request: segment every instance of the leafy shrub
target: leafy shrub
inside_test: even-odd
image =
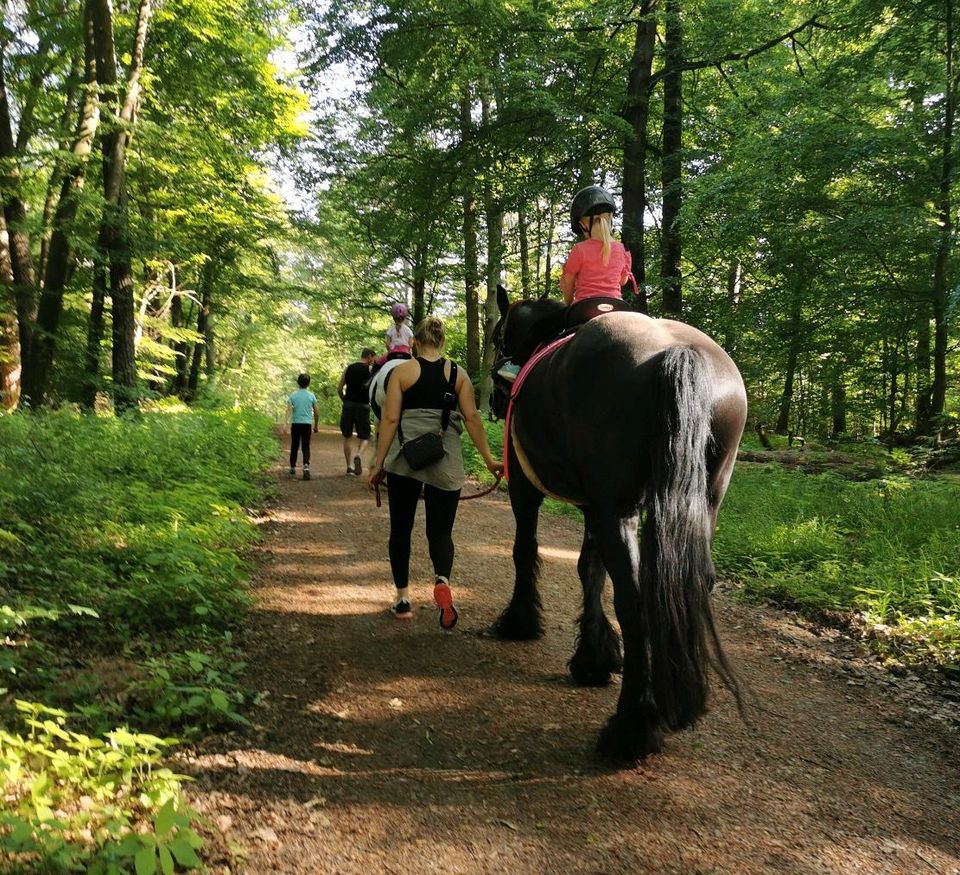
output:
[[[120,642],[136,635],[159,634],[201,622],[226,627],[240,616],[247,603],[244,590],[247,568],[237,554],[252,544],[255,532],[243,509],[258,500],[257,476],[276,450],[266,419],[240,413],[149,414],[136,421],[86,417],[64,412],[40,416],[0,417],[0,600],[15,592],[19,603],[55,609],[67,602],[92,608],[102,617],[102,623],[64,622],[57,629],[73,638],[91,635],[101,643],[110,634]]]
[[[143,676],[128,688],[127,711],[138,724],[150,726],[158,730],[185,727],[189,736],[202,730],[212,730],[228,725],[249,722],[237,711],[250,700],[250,694],[238,681],[247,664],[237,658],[231,660],[222,654],[210,654],[197,651],[188,651],[183,653],[172,653],[145,659]]]
[[[184,779],[161,765],[162,757],[174,740],[118,729],[98,739],[66,729],[66,712],[19,700],[17,706],[29,731],[24,736],[0,730],[0,773],[3,779],[5,803],[0,815],[0,869],[7,871],[34,870],[42,866],[45,871],[84,871],[89,873],[174,871],[176,867],[195,868],[201,863],[196,853],[203,843],[189,824],[196,815],[182,801],[180,786]]]

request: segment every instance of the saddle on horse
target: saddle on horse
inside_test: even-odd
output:
[[[631,309],[622,298],[598,296],[582,299],[567,307],[563,317],[561,330],[557,333],[551,333],[541,342],[537,344],[529,355],[516,354],[512,357],[504,357],[495,362],[492,372],[494,385],[491,397],[491,411],[496,419],[505,419],[512,395],[516,394],[513,390],[521,369],[536,357],[537,353],[557,341],[575,334],[582,325],[594,318],[612,312]]]

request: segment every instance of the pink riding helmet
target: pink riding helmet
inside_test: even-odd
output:
[[[391,309],[391,314],[395,320],[401,320],[406,318],[408,314],[408,309],[406,305],[402,303],[395,303]]]

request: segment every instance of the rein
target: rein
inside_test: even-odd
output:
[[[486,489],[474,494],[465,496],[461,495],[457,501],[465,501],[483,497],[494,491],[499,485],[502,479],[502,475],[496,475],[494,483]],[[380,489],[380,484],[383,478],[381,476],[374,484],[376,507],[380,508],[382,505],[382,501]]]

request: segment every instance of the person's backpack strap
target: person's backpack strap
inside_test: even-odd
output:
[[[456,403],[456,384],[458,372],[457,364],[451,361],[451,371],[447,390],[444,395],[441,422],[441,431],[444,433],[448,426],[452,410]]]

